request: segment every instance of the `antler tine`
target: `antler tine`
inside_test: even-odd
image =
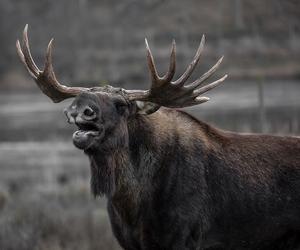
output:
[[[56,79],[53,68],[52,61],[52,55],[53,43],[54,39],[52,38],[49,43],[47,48],[45,60],[45,67],[43,73],[43,75],[48,75],[54,78],[55,79]]]
[[[32,72],[32,71],[28,66],[27,64],[23,53],[21,47],[19,40],[17,40],[16,43],[17,52],[20,59],[23,63],[30,75],[35,79],[36,79],[37,75],[37,73],[36,72]]]
[[[154,61],[152,53],[147,40],[145,37],[146,51],[147,49],[147,55],[148,69],[149,67],[152,83],[153,84],[155,84],[159,79],[160,81],[160,77],[158,75]]]
[[[205,86],[200,88],[193,91],[193,97],[196,97],[216,87],[220,84],[226,79],[228,75],[227,74],[225,75],[221,78]]]
[[[28,38],[28,24],[26,24],[26,25],[23,32],[23,36],[22,51],[24,55],[25,60],[28,68],[32,71],[33,74],[37,77],[40,72],[41,72],[37,66],[36,65],[33,59],[31,54],[30,49]]]
[[[70,97],[74,97],[80,93],[89,89],[86,88],[78,87],[67,87],[59,83],[56,79],[52,64],[52,51],[53,39],[51,39],[48,45],[46,55],[45,63],[45,67],[43,71],[39,70],[34,61],[31,55],[28,37],[27,33],[28,29],[28,25],[26,25],[24,29],[23,36],[23,42],[21,47],[19,40],[17,40],[16,45],[18,54],[21,60],[24,64],[27,69],[36,82],[38,86],[42,91],[45,94],[54,102],[59,102]]]
[[[173,82],[173,84],[180,86],[183,86],[185,82],[186,82],[193,72],[199,61],[201,55],[203,51],[205,43],[205,35],[203,35],[201,39],[201,41],[194,57],[192,61],[188,66],[186,70],[179,79]]]
[[[67,98],[74,97],[80,93],[85,90],[87,90],[86,88],[78,87],[68,87],[59,83],[55,75],[52,62],[52,57],[53,43],[54,39],[52,38],[48,44],[45,59],[45,64],[44,69],[39,76],[37,82],[42,91],[51,98],[53,102],[59,102]]]
[[[206,80],[217,70],[221,63],[224,57],[225,56],[222,56],[213,67],[212,67],[198,79],[194,81],[194,82],[187,85],[186,84],[186,88],[190,89],[194,89],[198,87]]]
[[[191,100],[184,103],[184,107],[192,106],[204,103],[210,100],[210,98],[206,97],[196,97],[196,98]]]
[[[170,62],[169,69],[168,71],[162,79],[163,81],[167,82],[167,83],[171,81],[175,73],[176,67],[176,43],[174,39],[173,38],[171,51],[170,58]]]
[[[175,72],[175,41],[173,41],[170,59],[170,64],[168,72],[162,78],[158,76],[155,66],[152,54],[149,47],[146,38],[145,40],[147,51],[148,64],[152,79],[152,83],[149,90],[144,91],[140,90],[134,90],[130,91],[124,90],[130,100],[135,100],[147,102],[157,105],[173,108],[181,108],[207,102],[210,98],[199,96],[202,94],[214,88],[220,84],[226,79],[227,75],[205,86],[201,87],[201,84],[212,75],[213,75],[222,62],[223,58],[222,56],[216,64],[212,67],[197,80],[189,84],[184,85],[194,70],[199,60],[204,48],[205,40],[205,36],[203,35],[200,43],[192,62],[189,65],[185,71],[177,81],[171,81],[171,80]]]
[[[204,103],[210,100],[210,98],[206,97],[201,97],[199,96],[194,99],[197,105],[198,104]]]

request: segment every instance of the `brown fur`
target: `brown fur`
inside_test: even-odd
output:
[[[69,116],[74,112],[76,117],[82,114],[86,106],[93,107],[98,117],[93,123],[104,129],[100,138],[93,141],[85,137],[78,145],[83,146],[90,145],[84,150],[91,160],[91,187],[94,195],[105,195],[108,200],[108,209],[113,231],[121,246],[126,250],[171,249],[189,249],[280,250],[296,250],[300,245],[299,237],[300,233],[300,138],[265,135],[248,135],[222,131],[198,120],[185,112],[167,108],[163,108],[150,115],[139,115],[134,103],[124,101],[119,95],[86,93],[77,97],[71,106],[76,104],[76,110],[69,110]]]

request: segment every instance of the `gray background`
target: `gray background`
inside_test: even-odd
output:
[[[0,249],[7,250],[39,249],[43,250],[80,249],[120,249],[112,236],[105,209],[105,199],[94,199],[89,191],[89,165],[87,157],[72,145],[71,136],[74,129],[67,124],[62,111],[69,101],[53,105],[46,96],[42,95],[17,58],[15,47],[16,38],[20,38],[25,24],[29,23],[29,37],[33,55],[38,64],[42,68],[46,46],[49,40],[54,36],[54,67],[60,81],[68,85],[82,85],[89,86],[109,84],[126,88],[147,88],[149,81],[145,57],[144,38],[147,37],[161,74],[167,69],[171,41],[175,37],[177,44],[177,77],[181,74],[193,57],[202,35],[206,34],[206,49],[192,79],[197,77],[215,63],[222,54],[225,58],[216,77],[228,72],[229,76],[223,85],[207,94],[212,99],[209,103],[187,109],[199,118],[223,129],[244,132],[260,132],[287,135],[300,135],[300,4],[295,0],[142,0],[102,0],[64,0],[58,1],[0,0],[0,157]]]

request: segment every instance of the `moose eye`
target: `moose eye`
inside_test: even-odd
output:
[[[127,104],[123,99],[117,98],[118,99],[114,100],[114,103],[119,114],[123,114],[126,109],[128,105]]]
[[[88,107],[84,110],[83,114],[86,116],[90,116],[94,115],[94,111],[89,107]]]

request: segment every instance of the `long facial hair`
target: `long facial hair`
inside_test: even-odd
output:
[[[91,168],[91,190],[94,196],[102,196],[104,195],[109,196],[113,195],[124,180],[123,174],[125,169],[129,167],[130,163],[128,151],[128,136],[128,130],[126,121],[121,120],[117,127],[114,128],[110,131],[106,131],[106,134],[102,142],[97,143],[97,146],[85,153],[89,156]]]

